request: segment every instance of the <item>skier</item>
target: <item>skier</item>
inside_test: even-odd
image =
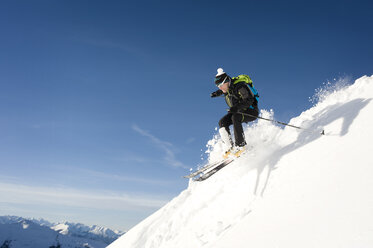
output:
[[[223,156],[225,158],[232,154],[239,156],[244,150],[244,146],[248,143],[246,143],[242,126],[242,122],[247,123],[256,120],[259,113],[258,107],[257,94],[255,89],[255,94],[253,91],[248,85],[248,81],[252,83],[251,79],[247,75],[242,75],[232,78],[226,74],[222,68],[218,68],[215,78],[215,84],[220,89],[210,94],[212,98],[224,95],[227,105],[230,107],[227,114],[220,119],[219,124],[219,133],[223,141],[228,148]],[[229,126],[233,124],[235,143],[233,145]],[[242,77],[250,79],[243,82]],[[252,116],[249,116],[241,113],[246,113]]]

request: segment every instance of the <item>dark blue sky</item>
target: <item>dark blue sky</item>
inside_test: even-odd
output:
[[[276,119],[286,122],[311,106],[309,99],[323,83],[342,77],[358,78],[373,73],[373,18],[371,1],[90,1],[1,1],[0,6],[0,128],[2,132],[0,142],[0,166],[3,182],[43,188],[64,187],[79,191],[89,190],[150,196],[167,200],[185,188],[186,182],[179,178],[187,171],[184,167],[192,167],[199,162],[207,142],[216,133],[214,129],[226,110],[224,99],[210,99],[209,94],[216,89],[213,82],[217,67],[222,67],[232,76],[244,73],[250,75],[260,95],[260,109],[274,109]],[[77,209],[57,209],[60,215],[50,213],[47,217],[58,219],[63,215],[68,219],[117,226],[131,226],[152,211],[148,209],[137,212],[138,219],[129,220],[124,213],[98,221],[90,216],[78,218]],[[21,205],[4,201],[1,206],[20,210],[4,213],[44,217],[36,210],[39,205],[26,202]]]

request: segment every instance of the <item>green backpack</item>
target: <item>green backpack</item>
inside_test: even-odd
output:
[[[251,91],[252,94],[258,102],[259,95],[253,84],[253,82],[249,76],[243,74],[232,78],[233,84],[236,84],[241,82],[245,82]]]

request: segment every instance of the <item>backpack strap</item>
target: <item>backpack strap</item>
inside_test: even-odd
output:
[[[249,83],[248,86],[251,92],[253,97],[255,97],[255,98],[258,102],[259,95],[257,91],[252,84],[250,85]]]

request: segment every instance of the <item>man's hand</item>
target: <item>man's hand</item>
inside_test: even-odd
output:
[[[229,110],[228,112],[231,113],[237,113],[238,112],[238,108],[236,106],[232,106]]]
[[[210,94],[211,98],[217,97],[222,95],[223,92],[220,90],[213,92]]]

